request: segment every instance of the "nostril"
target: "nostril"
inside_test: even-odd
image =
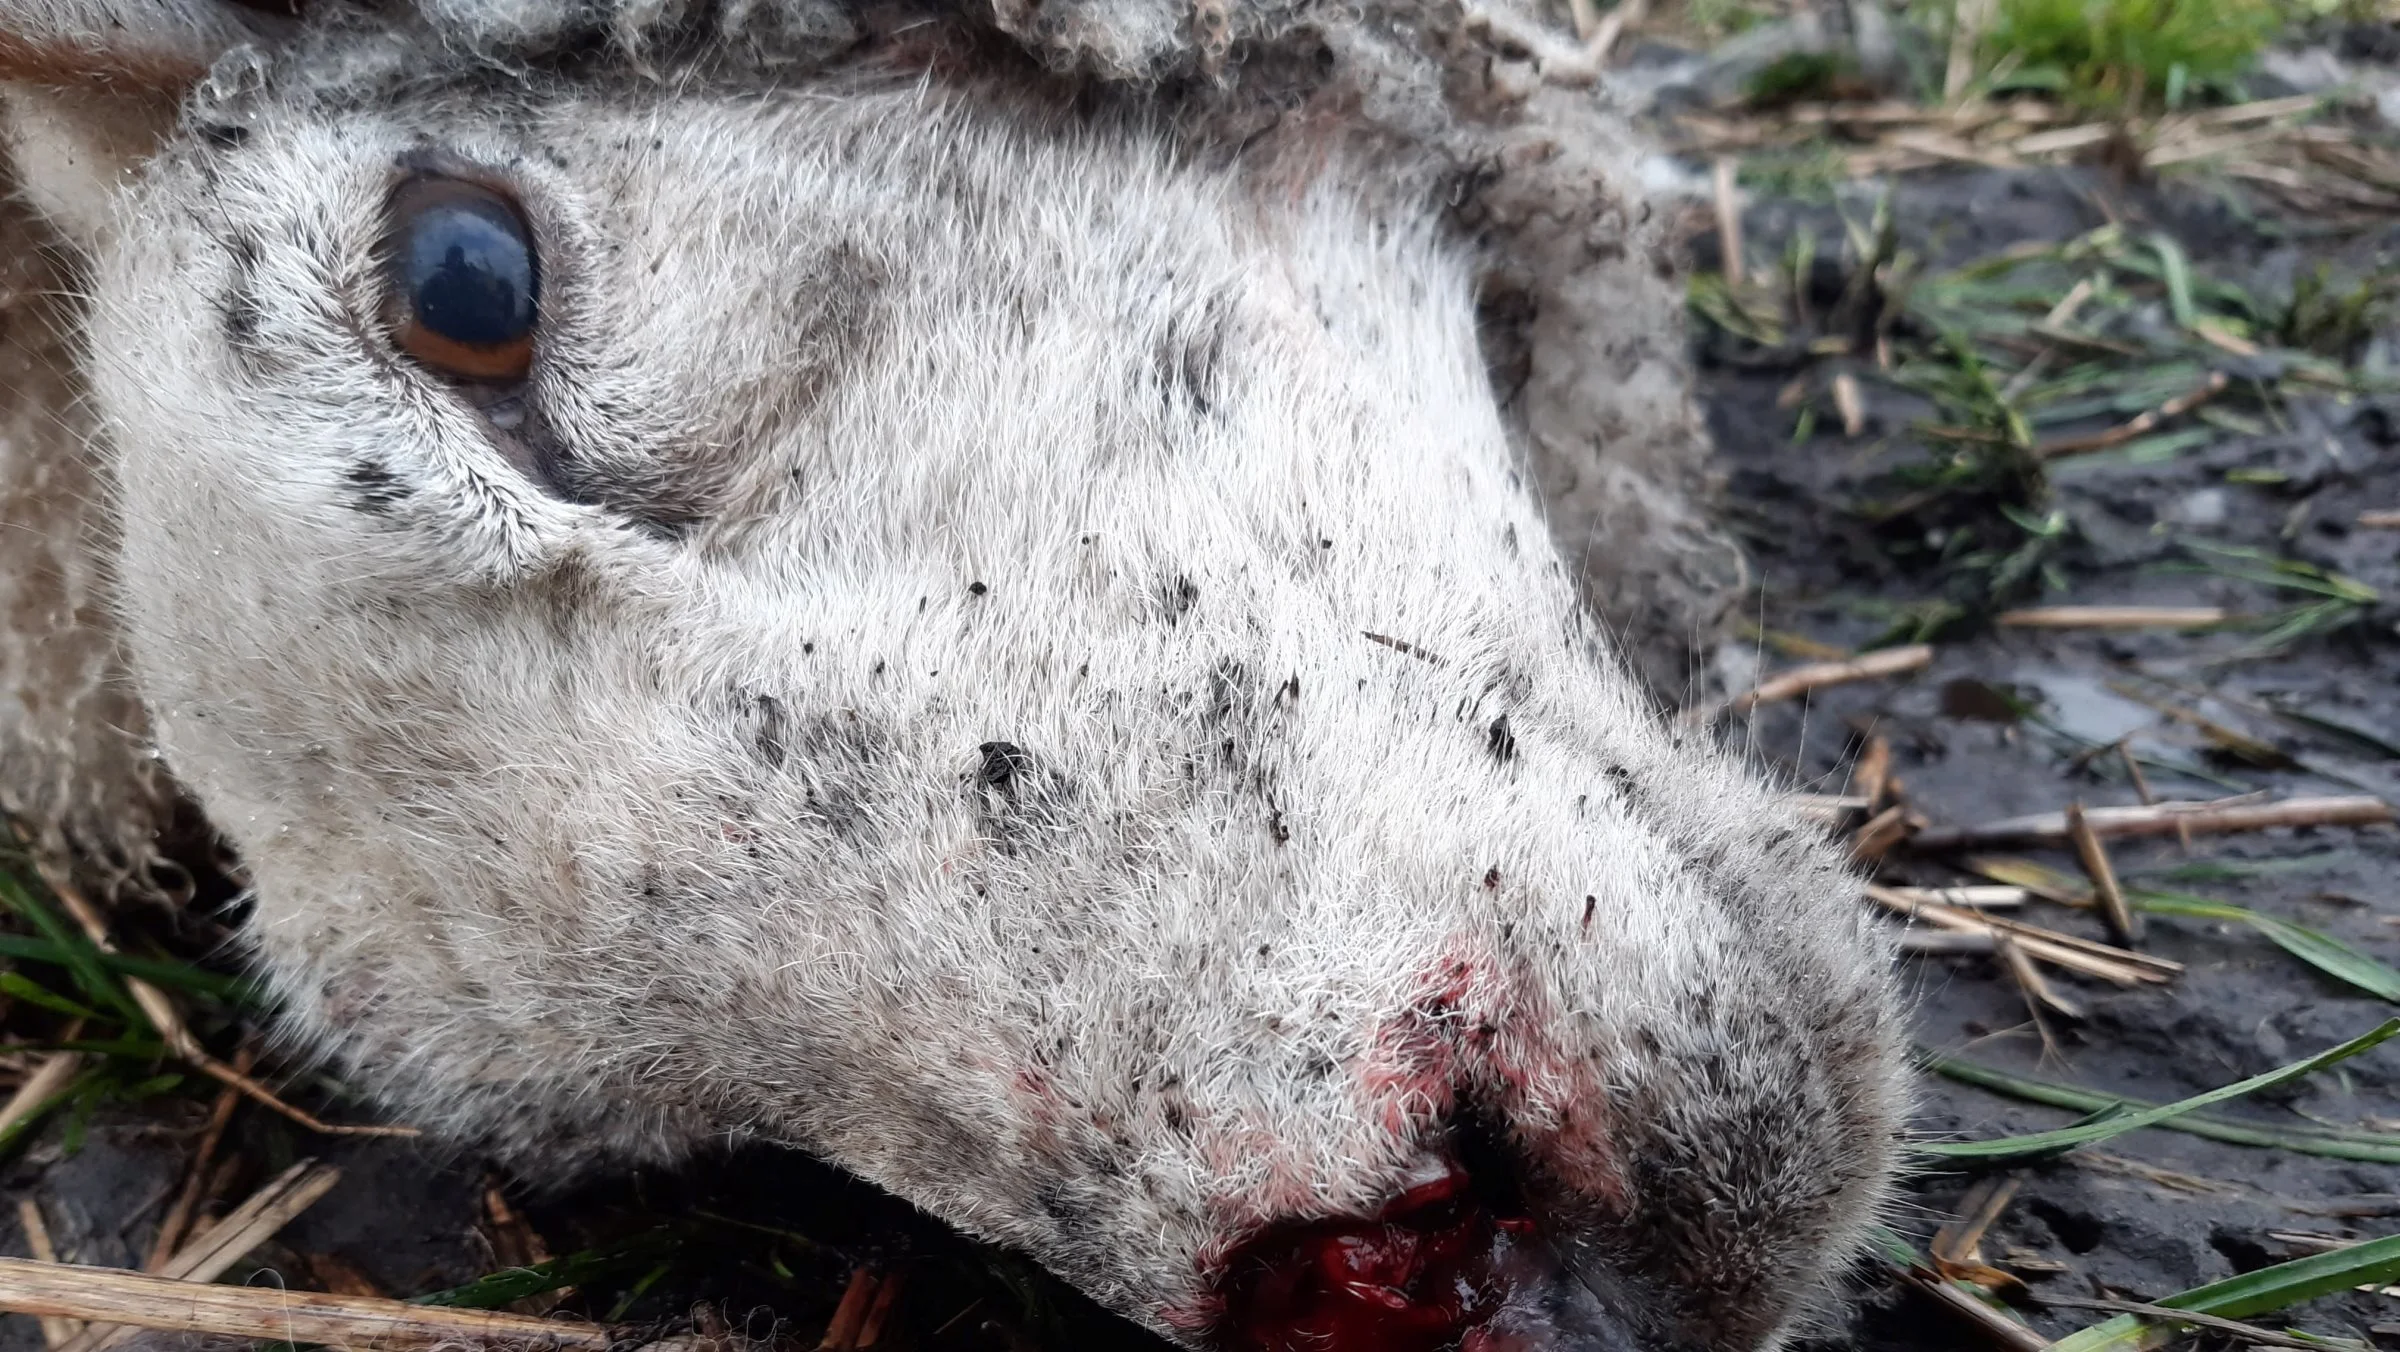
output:
[[[1275,1228],[1245,1246],[1227,1270],[1229,1341],[1244,1352],[1442,1352],[1474,1345],[1469,1336],[1503,1311],[1526,1272],[1522,1252],[1537,1243],[1530,1218],[1496,1211],[1470,1184],[1469,1174],[1455,1162],[1442,1161],[1370,1219],[1309,1222]]]

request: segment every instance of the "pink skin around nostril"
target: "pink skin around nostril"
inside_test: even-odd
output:
[[[1573,1306],[1594,1303],[1564,1270],[1530,1216],[1518,1213],[1510,1185],[1474,1187],[1463,1165],[1445,1153],[1371,1217],[1318,1219],[1274,1226],[1246,1242],[1216,1270],[1220,1317],[1208,1320],[1222,1343],[1241,1352],[1516,1352],[1617,1347],[1605,1332],[1596,1343],[1589,1329],[1605,1327],[1604,1311],[1574,1317]],[[1507,1131],[1510,1146],[1540,1160],[1546,1176],[1605,1208],[1623,1196],[1605,1138],[1599,1067],[1519,1032],[1557,1027],[1523,981],[1509,979],[1491,959],[1452,956],[1431,965],[1418,994],[1381,1027],[1358,1071],[1371,1119],[1402,1139],[1436,1139],[1469,1099]],[[1572,1335],[1562,1335],[1557,1319],[1568,1309]]]

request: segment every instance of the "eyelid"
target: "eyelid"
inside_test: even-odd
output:
[[[509,205],[531,244],[538,273],[538,296],[531,364],[513,378],[481,379],[447,374],[419,359],[407,358],[409,365],[432,374],[484,421],[495,449],[523,476],[562,501],[582,501],[567,482],[565,450],[541,411],[534,382],[564,288],[554,284],[569,249],[542,196],[510,173],[437,146],[419,146],[395,157],[384,201],[388,218],[395,202],[415,184],[430,180],[448,181],[487,193]],[[410,303],[397,279],[392,237],[387,233],[379,268],[387,332],[396,345],[403,326],[411,322]]]

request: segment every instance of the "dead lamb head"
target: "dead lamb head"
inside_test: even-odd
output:
[[[1113,1308],[1195,1349],[1768,1349],[1851,1251],[1888,1175],[1902,1105],[1896,1003],[1842,863],[1738,766],[1659,721],[1583,599],[1674,593],[1699,444],[1671,367],[1677,339],[1622,133],[1523,19],[1447,9],[1149,11],[1136,2],[914,11],[808,1],[706,12],[470,0],[282,18],[190,0],[0,0],[11,142],[26,189],[88,260],[83,369],[115,487],[120,624],[161,751],[254,871],[256,954],[304,1039],[410,1120],[493,1145],[534,1175],[745,1136],[810,1150],[977,1234],[1023,1249]],[[1516,269],[1518,358],[1480,344],[1477,293]],[[1589,141],[1527,139],[1543,108],[1580,110]],[[1573,574],[1552,533],[1599,532]]]

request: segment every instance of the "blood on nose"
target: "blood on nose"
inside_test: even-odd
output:
[[[1482,1336],[1525,1276],[1524,1251],[1539,1243],[1530,1218],[1499,1213],[1472,1192],[1466,1171],[1452,1163],[1441,1176],[1408,1190],[1372,1219],[1307,1222],[1269,1230],[1243,1247],[1227,1270],[1227,1342],[1242,1352],[1471,1352],[1517,1346]]]

